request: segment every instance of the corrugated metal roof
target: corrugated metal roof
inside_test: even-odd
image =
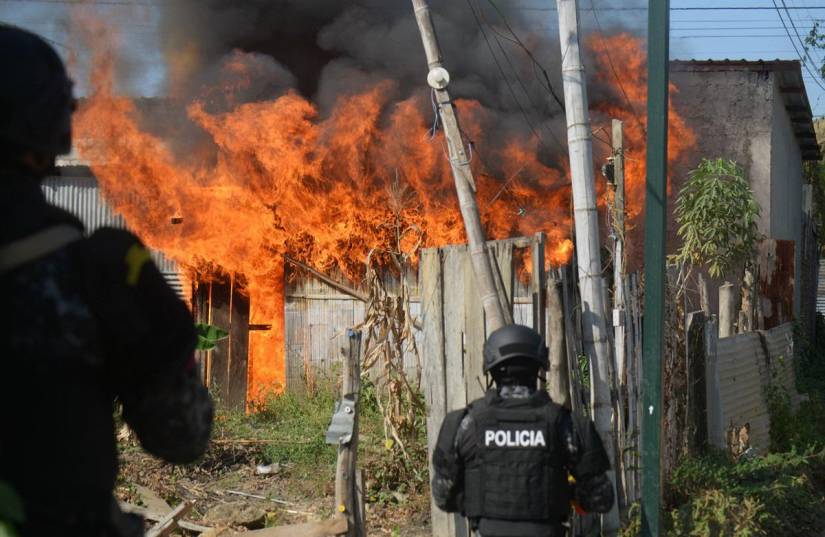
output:
[[[42,184],[42,189],[48,201],[74,214],[81,220],[89,232],[104,226],[126,229],[126,225],[122,216],[114,213],[110,206],[101,198],[97,181],[91,177],[64,177],[48,177]]]
[[[102,227],[112,227],[122,229],[128,229],[123,216],[115,213],[102,196],[96,179],[92,175],[65,175],[49,177],[42,182],[42,189],[46,198],[49,202],[66,210],[77,216],[86,228],[88,233]],[[178,277],[178,271],[176,263],[172,260],[165,257],[160,251],[150,250],[154,261],[169,283],[182,297],[182,287]]]

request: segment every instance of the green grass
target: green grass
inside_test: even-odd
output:
[[[280,463],[289,478],[308,496],[316,497],[331,490],[338,448],[325,443],[325,434],[330,422],[335,400],[339,397],[338,388],[331,383],[318,384],[312,393],[286,393],[272,396],[249,415],[240,412],[222,411],[217,414],[213,438],[218,442],[236,440],[255,440],[253,457],[260,463]],[[397,444],[385,442],[383,419],[376,404],[374,387],[365,380],[359,414],[359,467],[365,471],[367,502],[386,505],[404,503],[424,508],[429,505],[427,479],[426,432],[424,415],[418,416],[416,422],[416,436],[405,446],[410,458],[405,458]]]

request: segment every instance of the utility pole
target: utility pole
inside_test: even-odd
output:
[[[443,59],[435,32],[429,7],[426,0],[411,0],[427,59],[429,70],[427,81],[432,89],[448,147],[449,158],[467,236],[472,266],[485,315],[487,331],[490,332],[506,324],[513,324],[512,314],[505,297],[501,296],[496,287],[490,259],[487,248],[475,195],[476,188],[454,106],[447,89],[450,80],[448,71],[443,67]]]
[[[643,394],[641,468],[641,533],[643,537],[660,537],[662,528],[661,508],[662,488],[662,374],[664,318],[667,182],[668,73],[669,63],[669,0],[651,0],[649,4],[648,41],[648,105],[645,212],[644,264],[645,280],[643,334]]]
[[[629,453],[626,449],[627,445],[627,430],[632,430],[632,423],[626,424],[624,418],[624,397],[628,392],[628,369],[626,361],[626,311],[624,289],[625,268],[624,263],[625,221],[625,188],[624,165],[623,122],[617,119],[612,119],[612,130],[614,201],[613,227],[612,232],[614,239],[613,264],[614,271],[613,318],[616,383],[618,394],[616,409],[616,431],[618,436],[616,470],[621,473],[617,480],[617,486],[622,492],[623,506],[630,502],[628,498],[632,484],[627,468],[629,467]],[[633,413],[628,413],[632,420]]]
[[[576,0],[557,0],[564,90],[573,199],[577,260],[581,301],[581,313],[583,348],[590,361],[591,401],[595,425],[609,454],[612,468],[608,475],[615,489],[617,456],[612,448],[615,444],[612,428],[612,405],[610,387],[610,350],[605,316],[607,312],[603,280],[593,164],[591,132],[584,67],[581,60]],[[602,534],[606,537],[616,536],[620,526],[617,506],[615,502],[612,510],[602,516]]]
[[[623,121],[616,119],[612,119],[613,177],[615,186],[614,201],[613,232],[615,236],[614,243],[614,311],[613,315],[616,367],[619,385],[625,385],[625,325],[624,318],[625,304],[623,284],[625,272],[624,262],[625,214],[624,156],[623,135]]]

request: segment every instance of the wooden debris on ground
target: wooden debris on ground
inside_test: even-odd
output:
[[[178,527],[178,522],[194,505],[194,501],[184,501],[159,521],[152,529],[147,532],[146,537],[164,537],[170,534],[170,532]]]
[[[154,522],[159,522],[163,520],[168,516],[169,512],[161,513],[152,511],[146,508],[123,502],[121,502],[120,507],[122,511],[139,515],[145,519]],[[212,530],[213,528],[178,519],[177,524],[180,528],[193,532],[204,533]]]

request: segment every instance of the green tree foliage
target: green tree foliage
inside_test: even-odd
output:
[[[749,260],[759,237],[756,223],[760,210],[742,170],[734,161],[719,158],[711,160],[703,159],[697,168],[691,171],[685,184],[677,198],[675,212],[678,228],[677,233],[683,243],[673,259],[677,263],[698,267],[705,266],[712,277],[720,277],[739,262]]]
[[[825,162],[820,161],[818,162],[810,162],[805,164],[806,177],[808,181],[812,186],[813,200],[813,211],[812,216],[817,238],[820,248],[825,247]]]
[[[215,348],[218,341],[225,339],[230,335],[227,331],[211,325],[203,323],[200,323],[195,325],[197,336],[196,350],[211,350]]]
[[[825,49],[825,34],[821,33],[820,28],[820,21],[814,21],[814,24],[805,40],[805,47],[806,53],[809,48],[814,48]],[[819,66],[819,71],[821,76],[825,76],[825,63]]]

